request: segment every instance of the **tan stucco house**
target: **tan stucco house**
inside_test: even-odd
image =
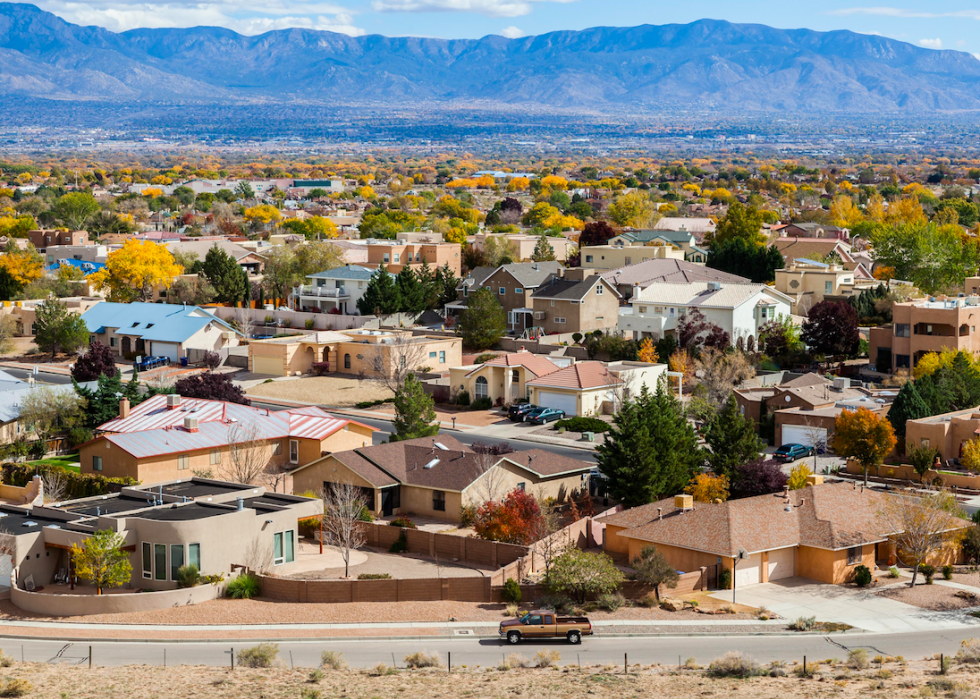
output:
[[[584,333],[616,328],[621,296],[613,284],[598,275],[587,276],[588,270],[567,270],[564,277],[554,277],[537,289],[532,295],[533,322],[535,326],[543,328],[544,334]]]
[[[656,390],[661,379],[666,377],[667,365],[639,362],[623,361],[607,363],[595,361],[582,361],[527,382],[531,404],[563,410],[567,416],[591,416],[616,413],[624,399],[640,393],[644,387],[652,392]]]
[[[519,352],[500,356],[481,364],[450,368],[450,385],[453,392],[467,391],[472,400],[488,397],[492,402],[506,404],[531,397],[528,382],[557,371],[571,362],[572,358],[555,358],[560,364],[545,355],[534,354],[523,350]]]

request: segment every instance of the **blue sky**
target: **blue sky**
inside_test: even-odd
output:
[[[432,36],[446,38],[474,38],[490,34],[519,36],[602,25],[629,26],[640,24],[685,23],[706,17],[767,24],[781,28],[844,29],[892,37],[930,48],[956,49],[980,55],[980,1],[933,0],[929,3],[883,0],[883,4],[826,0],[811,3],[744,0],[685,2],[654,0],[219,0],[86,0],[35,0],[35,4],[72,22],[103,26],[117,31],[137,27],[161,27],[207,25],[223,26],[248,34],[294,26],[317,28],[357,35],[370,34]]]

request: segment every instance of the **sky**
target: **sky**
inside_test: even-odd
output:
[[[36,0],[32,3],[73,23],[100,26],[116,31],[142,27],[223,26],[247,35],[291,27],[315,28],[355,35],[422,36],[446,38],[478,38],[492,33],[514,38],[560,30],[576,30],[596,26],[685,23],[704,18],[766,24],[780,28],[845,29],[890,37],[933,49],[951,49],[980,54],[980,0],[932,0],[926,3],[903,0],[880,5],[834,0],[807,3],[791,0],[777,2],[754,0],[701,0],[695,3],[659,0],[220,0],[213,2],[206,0]]]

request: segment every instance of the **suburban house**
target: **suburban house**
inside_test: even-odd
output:
[[[479,267],[471,271],[467,277],[463,279],[457,288],[458,296],[457,300],[445,306],[447,315],[456,316],[466,308],[469,295],[481,288],[487,288],[493,293],[507,314],[507,324],[510,332],[520,335],[527,329],[535,326],[531,297],[533,292],[552,277],[560,275],[563,268],[559,261],[506,264],[496,268]]]
[[[638,247],[668,244],[680,249],[684,254],[684,259],[688,261],[703,264],[707,258],[707,250],[699,246],[699,242],[709,230],[714,231],[714,222],[709,219],[703,219],[712,223],[711,227],[702,227],[702,232],[697,234],[685,225],[686,219],[662,219],[657,223],[657,227],[664,221],[680,221],[680,224],[673,224],[674,228],[658,228],[642,230],[627,230],[609,240],[607,244],[613,247]]]
[[[355,265],[346,266],[309,275],[310,283],[293,288],[291,296],[295,310],[328,313],[337,313],[343,315],[361,315],[356,304],[364,294],[370,280],[377,268]]]
[[[715,218],[707,217],[682,217],[664,216],[657,221],[654,225],[654,230],[665,232],[689,232],[695,236],[697,241],[703,240],[705,236],[715,231],[717,224]]]
[[[88,269],[89,273],[103,266],[107,260],[109,253],[113,251],[113,247],[103,244],[80,244],[78,245],[51,245],[43,251],[46,266],[52,266],[65,261],[77,263],[87,263],[92,266]]]
[[[691,496],[679,496],[624,511],[602,519],[605,524],[605,547],[608,552],[633,561],[646,546],[655,546],[678,571],[689,572],[705,568],[712,579],[721,569],[734,570],[734,588],[799,576],[834,585],[852,581],[856,566],[885,567],[895,562],[894,546],[888,536],[896,533],[883,523],[878,514],[887,495],[849,483],[822,483],[821,476],[810,476],[811,485],[799,490],[734,500],[716,504],[693,502]],[[950,528],[966,526],[970,523],[951,519]]]
[[[655,259],[632,264],[628,266],[601,273],[601,276],[615,286],[622,297],[628,301],[636,287],[643,289],[654,284],[683,284],[695,282],[716,282],[724,284],[746,284],[751,283],[749,279],[691,262],[674,259]]]
[[[40,229],[28,231],[28,238],[31,244],[40,252],[44,252],[48,247],[55,246],[84,246],[89,244],[90,240],[89,233],[83,230],[70,231],[62,229]]]
[[[366,505],[373,514],[385,517],[407,513],[449,522],[461,522],[464,508],[481,506],[488,499],[499,499],[517,487],[541,498],[551,497],[563,501],[589,485],[587,480],[592,464],[536,449],[497,456],[476,453],[449,435],[430,437],[365,447],[329,455],[292,472],[294,492],[319,491],[335,483],[350,483],[361,487]]]
[[[934,297],[893,304],[892,309],[893,322],[890,326],[872,328],[869,337],[869,362],[880,370],[912,369],[925,354],[949,349],[966,352],[975,357],[980,356],[980,335],[976,332],[980,315],[980,296],[973,295],[959,298]]]
[[[872,278],[872,270],[866,267],[865,263],[852,254],[852,245],[846,241],[835,238],[777,237],[772,242],[787,262],[794,259],[822,260],[833,254],[840,258],[842,267],[850,271],[860,271],[863,278]]]
[[[461,275],[461,256],[462,246],[457,243],[411,243],[404,241],[378,240],[369,240],[365,243],[368,253],[368,266],[375,268],[384,264],[392,274],[396,274],[405,266],[416,270],[426,263],[433,272],[438,268],[448,265],[455,275]]]
[[[781,237],[811,238],[848,240],[850,236],[848,230],[829,224],[822,224],[810,222],[779,224],[771,227],[771,231]]]
[[[667,259],[686,260],[685,252],[679,247],[658,237],[645,244],[633,246],[602,245],[582,247],[580,251],[582,267],[603,270],[611,270],[652,259]]]
[[[754,348],[762,326],[780,316],[789,316],[792,302],[788,296],[764,284],[731,284],[709,281],[684,284],[656,284],[634,291],[629,308],[621,309],[618,326],[620,331],[636,340],[651,338],[655,341],[675,333],[679,319],[690,310],[699,310],[708,322],[715,324],[727,332],[735,345],[742,343],[750,350]]]
[[[238,345],[241,334],[227,323],[206,310],[193,306],[141,302],[127,303],[101,302],[85,311],[81,316],[90,333],[90,341],[97,341],[110,347],[116,355],[127,359],[137,356],[151,356],[166,357],[175,362],[187,357],[192,361],[199,361],[205,351],[222,353]]]
[[[621,297],[613,284],[598,275],[588,276],[590,270],[567,270],[564,277],[553,277],[546,283],[538,287],[531,295],[534,327],[542,327],[544,334],[585,333],[616,328]]]
[[[834,263],[829,264],[805,259],[786,260],[788,266],[775,270],[775,288],[793,300],[793,314],[806,316],[813,306],[825,300],[839,301],[857,296],[865,290],[873,288],[882,283],[876,280],[859,265],[854,272]]]
[[[499,241],[512,245],[515,251],[514,259],[519,261],[531,259],[540,240],[540,236],[521,234],[505,234],[479,233],[468,238],[468,243],[479,249],[483,249],[488,238],[495,238]],[[563,262],[567,259],[568,255],[575,247],[575,242],[562,236],[556,237],[548,236],[547,240],[553,251],[557,261]]]
[[[13,536],[11,601],[17,606],[52,615],[87,614],[92,592],[66,595],[74,569],[71,551],[72,544],[82,545],[95,532],[110,529],[123,537],[132,568],[132,578],[122,586],[124,592],[176,590],[178,569],[185,565],[195,564],[203,575],[234,575],[236,565],[288,575],[296,562],[298,520],[322,513],[322,500],[269,492],[263,487],[193,477],[179,480],[123,488],[118,493],[43,505],[40,499],[25,506],[0,505],[0,530]],[[133,611],[153,605],[151,594],[132,595]]]
[[[458,392],[466,391],[473,401],[484,397],[490,398],[493,403],[507,404],[531,397],[527,382],[558,371],[572,362],[573,358],[559,357],[553,358],[543,355],[523,351],[499,356],[482,364],[450,367],[450,381],[451,391]]]
[[[327,453],[370,444],[375,429],[354,421],[332,416],[313,405],[276,412],[223,401],[185,398],[175,394],[153,396],[131,409],[127,399],[120,400],[119,416],[97,428],[96,437],[80,447],[81,472],[111,477],[128,477],[144,482],[188,478],[198,472],[221,475],[232,471],[236,460],[245,459],[241,451],[256,452],[250,458],[278,471],[317,460]]]
[[[383,367],[406,366],[422,373],[443,371],[462,364],[462,338],[437,335],[413,335],[411,331],[358,329],[339,331],[321,331],[264,340],[252,340],[248,346],[249,372],[272,376],[293,376],[311,373],[315,364],[325,364],[321,372],[375,377]]]
[[[582,361],[533,379],[527,382],[530,402],[541,407],[548,407],[563,410],[567,416],[593,416],[601,414],[613,414],[619,410],[622,400],[638,393],[645,387],[652,392],[656,390],[661,379],[666,377],[667,365],[627,361],[606,363],[595,361]]]
[[[961,458],[964,443],[974,440],[980,432],[980,408],[973,408],[906,421],[906,449],[919,446],[938,450],[940,458],[944,460]]]
[[[181,253],[185,255],[196,255],[197,259],[203,262],[210,249],[216,246],[234,259],[250,275],[260,274],[264,269],[266,259],[254,251],[245,248],[223,237],[211,237],[177,241],[167,243],[166,246],[171,253]]]

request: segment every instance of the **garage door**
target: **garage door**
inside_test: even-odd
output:
[[[177,362],[179,358],[178,344],[174,343],[167,343],[154,341],[150,343],[150,352],[151,356],[165,357],[169,358],[172,362]]]
[[[548,391],[538,391],[537,404],[541,407],[548,407],[563,410],[568,416],[575,416],[577,413],[577,400],[575,395]]]
[[[747,559],[738,562],[736,568],[735,581],[737,589],[743,586],[761,583],[761,573],[762,557],[761,553],[751,554]]]
[[[790,425],[783,425],[781,433],[782,435],[782,444],[800,444],[809,447],[821,445],[826,445],[827,437],[827,432],[826,428],[805,427]]]
[[[795,575],[795,548],[787,548],[785,549],[775,550],[768,552],[768,577],[769,581],[792,577]]]
[[[253,373],[274,376],[283,376],[283,361],[281,358],[273,357],[253,356]]]

